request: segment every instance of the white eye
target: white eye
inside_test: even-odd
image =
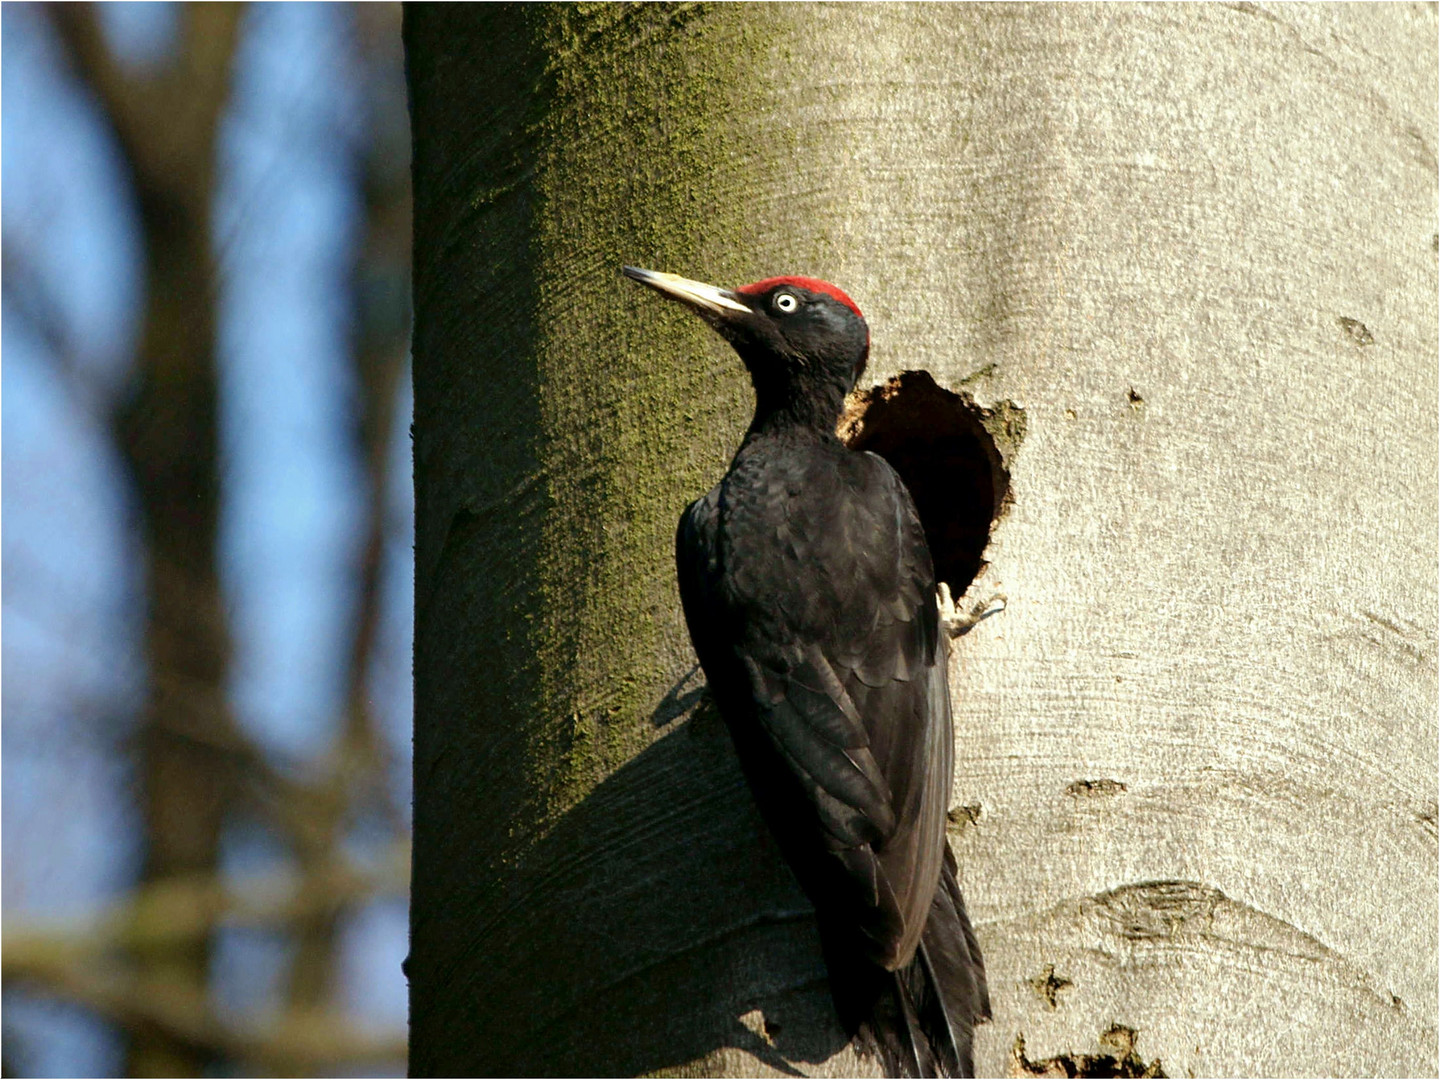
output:
[[[780,293],[773,300],[774,307],[778,310],[785,313],[793,312],[798,306],[798,301],[794,296],[788,293]]]

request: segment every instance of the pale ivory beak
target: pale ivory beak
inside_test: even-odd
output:
[[[622,274],[694,309],[724,316],[728,312],[750,313],[751,309],[736,298],[735,294],[712,285],[666,273],[647,270],[627,265],[622,267]]]

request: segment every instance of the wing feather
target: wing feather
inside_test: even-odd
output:
[[[809,889],[837,893],[872,943],[875,960],[894,969],[914,955],[940,874],[951,773],[951,723],[929,553],[912,501],[892,469],[876,455],[841,452],[842,456],[815,462],[768,462],[765,472],[748,476],[739,457],[725,481],[686,510],[676,536],[681,596],[693,642],[723,714],[739,741],[756,731],[772,749],[778,775],[790,777],[832,862],[824,883],[803,881]],[[778,837],[805,827],[773,810],[766,815]],[[762,810],[778,801],[756,786]]]

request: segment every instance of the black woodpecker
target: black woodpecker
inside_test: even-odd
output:
[[[844,1027],[898,1076],[973,1076],[973,1026],[991,1014],[982,957],[965,909],[946,835],[954,749],[946,664],[949,641],[940,624],[932,559],[911,496],[894,470],[877,454],[848,450],[834,434],[845,397],[866,369],[869,329],[857,305],[835,285],[805,277],[771,278],[733,290],[627,266],[623,274],[688,307],[730,342],[750,373],[756,397],[755,416],[722,481],[683,512],[676,539],[679,592],[695,650],[763,816],[816,911],[834,999]]]

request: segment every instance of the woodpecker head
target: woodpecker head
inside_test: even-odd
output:
[[[840,404],[864,372],[869,350],[869,329],[857,305],[838,287],[814,278],[789,276],[770,278],[730,290],[668,274],[624,266],[623,274],[690,308],[731,343],[753,377],[760,412],[808,403],[838,415]]]

